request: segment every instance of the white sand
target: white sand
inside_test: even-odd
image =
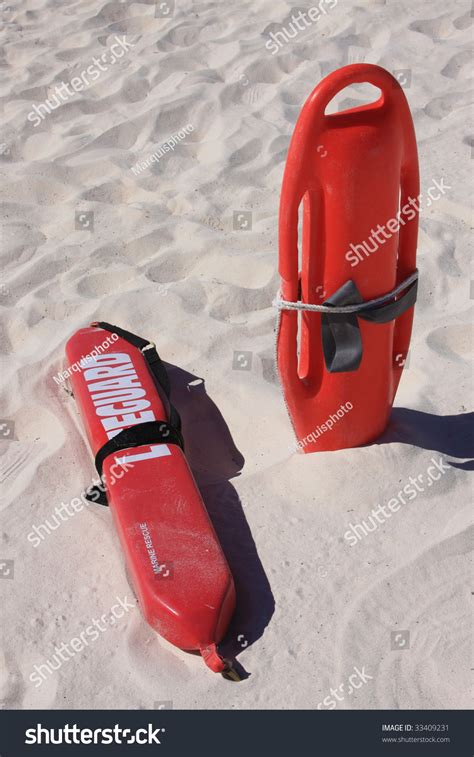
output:
[[[318,22],[273,54],[265,45],[270,33],[289,23],[290,2],[179,0],[171,18],[155,18],[153,2],[10,0],[3,8],[1,195],[5,224],[2,251],[5,274],[0,295],[3,380],[2,418],[15,420],[15,440],[1,440],[3,489],[1,562],[14,559],[14,578],[1,580],[2,628],[0,698],[6,708],[152,708],[159,701],[178,708],[314,708],[343,683],[341,708],[455,708],[468,706],[468,587],[470,499],[466,413],[469,409],[470,279],[468,260],[469,191],[473,165],[469,119],[471,1],[342,0]],[[291,431],[275,375],[272,299],[277,288],[277,219],[280,184],[289,139],[304,98],[325,74],[357,60],[376,63],[392,71],[411,69],[409,98],[418,138],[423,191],[442,177],[450,188],[421,218],[419,257],[421,284],[410,357],[395,403],[394,420],[383,444],[340,452],[290,456]],[[192,460],[236,572],[241,603],[229,637],[250,677],[237,686],[207,671],[202,662],[163,643],[134,609],[38,687],[29,679],[33,670],[121,598],[131,595],[109,511],[92,506],[72,517],[35,548],[26,535],[90,482],[94,470],[72,399],[52,379],[62,365],[65,340],[78,328],[95,319],[108,320],[155,340],[164,359],[206,381],[207,392],[222,414],[245,461],[241,475],[226,482],[238,469],[238,457],[202,404],[199,387],[177,391],[186,419]],[[451,463],[441,479],[352,547],[343,533],[393,496],[441,455]],[[134,46],[85,90],[74,95],[35,127],[27,115],[63,81],[69,82],[114,44],[114,36],[125,36]],[[194,129],[172,152],[136,176],[131,169],[189,123]],[[234,350],[253,352],[251,371],[232,370]],[[347,681],[356,666],[372,677],[349,695]],[[252,230],[233,230],[234,211],[252,212]],[[94,231],[75,229],[75,212],[94,213]],[[396,638],[391,649],[391,633],[411,632]],[[343,106],[361,97],[360,88]]]

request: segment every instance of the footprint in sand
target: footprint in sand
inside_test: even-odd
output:
[[[262,154],[262,141],[256,138],[250,140],[240,148],[232,153],[229,158],[228,164],[233,168],[252,162],[254,160]]]
[[[121,89],[123,99],[127,102],[138,102],[146,99],[150,90],[150,85],[139,71],[137,74],[126,78],[125,79]]]
[[[441,74],[450,78],[457,79],[465,76],[467,72],[464,69],[470,70],[472,63],[472,56],[470,51],[466,50],[458,53],[452,57],[441,71]]]
[[[218,295],[210,310],[210,315],[218,320],[226,321],[232,317],[263,310],[270,307],[275,295],[277,289],[276,282],[276,277],[272,277],[272,279],[266,286],[256,289],[252,289],[228,285],[226,291]]]
[[[126,122],[113,127],[102,134],[88,145],[88,149],[102,147],[127,150],[131,148],[135,143],[140,130],[131,122]]]
[[[136,277],[131,269],[121,267],[114,270],[109,270],[106,272],[86,274],[77,282],[77,291],[84,296],[91,298],[103,297],[109,294],[116,294],[117,292],[133,288]]]
[[[423,110],[429,117],[440,120],[448,116],[464,107],[468,107],[472,100],[471,96],[468,92],[464,91],[454,92],[438,97],[434,98],[427,104]]]
[[[196,257],[192,257],[188,255],[167,254],[162,256],[161,260],[156,264],[149,267],[145,274],[148,279],[154,282],[161,283],[167,283],[180,281],[188,276],[197,261]]]
[[[426,340],[429,347],[436,353],[444,358],[448,358],[457,362],[461,361],[465,362],[469,360],[473,353],[474,333],[474,327],[470,324],[460,324],[450,326],[446,325],[431,331]]]
[[[409,29],[420,33],[427,36],[433,41],[443,39],[449,36],[453,32],[452,27],[451,14],[447,14],[431,19],[420,19],[413,22],[409,25]]]
[[[170,52],[175,48],[187,48],[196,44],[199,40],[201,30],[199,26],[193,26],[187,23],[182,24],[174,27],[157,43],[157,49],[161,52]]]

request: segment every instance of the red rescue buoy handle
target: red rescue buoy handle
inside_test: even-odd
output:
[[[370,64],[353,64],[333,72],[317,85],[304,104],[291,139],[282,187],[279,220],[279,272],[282,279],[281,292],[283,299],[294,301],[298,298],[299,277],[298,262],[298,210],[305,193],[310,189],[317,189],[316,178],[311,172],[310,153],[317,149],[320,136],[326,128],[330,128],[332,119],[337,118],[340,124],[342,117],[348,121],[358,114],[378,109],[381,113],[391,109],[400,115],[404,138],[403,143],[404,154],[401,175],[401,207],[409,196],[418,197],[419,189],[416,142],[410,111],[404,92],[398,81],[386,69]],[[374,102],[336,114],[326,114],[325,109],[338,92],[355,83],[368,83],[381,89],[381,96]],[[397,278],[397,284],[414,270],[416,258],[416,224],[400,231],[400,247],[403,253]],[[304,214],[303,226],[308,226],[311,211],[309,201]]]

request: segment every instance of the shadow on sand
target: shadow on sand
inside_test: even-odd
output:
[[[465,413],[460,415],[442,416],[404,408],[393,408],[389,424],[385,432],[375,443],[382,444],[397,442],[409,444],[428,450],[435,450],[447,456],[459,459],[455,461],[447,461],[454,467],[465,470],[474,470],[474,413]]]
[[[166,363],[172,388],[172,401],[181,415],[183,434],[186,446],[186,456],[234,577],[237,597],[236,610],[226,637],[220,647],[223,656],[234,661],[237,654],[261,637],[274,612],[274,600],[269,583],[262,565],[237,492],[230,482],[231,478],[238,476],[246,461],[235,445],[228,427],[218,408],[207,394],[204,380],[174,365]],[[243,679],[249,674],[236,662],[235,667]]]

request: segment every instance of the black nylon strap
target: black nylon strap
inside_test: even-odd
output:
[[[418,280],[415,280],[408,288],[404,295],[398,299],[375,308],[369,308],[365,309],[360,313],[360,317],[364,320],[376,323],[386,323],[397,318],[404,312],[415,304],[417,298],[418,284]]]
[[[168,402],[169,408],[169,424],[180,432],[181,430],[181,420],[178,412],[172,404],[170,400],[170,383],[167,371],[153,344],[146,340],[132,333],[118,327],[105,322],[97,322],[98,327],[116,334],[140,350],[148,365],[150,371],[157,385],[164,393]]]
[[[121,450],[149,444],[164,443],[175,444],[183,448],[183,441],[180,433],[169,424],[163,421],[151,421],[143,423],[124,429],[115,436],[106,442],[99,450],[95,458],[95,462],[96,468],[100,476],[102,476],[103,464],[106,457]]]
[[[104,459],[111,454],[121,450],[148,444],[163,443],[176,444],[184,450],[184,442],[181,432],[181,420],[178,412],[170,400],[170,383],[167,371],[153,344],[134,334],[118,327],[105,322],[98,322],[93,325],[116,334],[121,338],[127,341],[139,350],[145,359],[155,383],[165,396],[168,403],[169,422],[163,421],[154,421],[142,423],[124,429],[102,446],[97,453],[95,459],[96,468],[101,478]],[[86,498],[104,505],[108,504],[105,493],[98,487],[92,487],[91,492],[96,494],[95,498],[86,494]]]
[[[357,315],[353,314],[337,314],[331,315],[323,313],[321,317],[323,352],[328,372],[343,372],[358,369],[362,356],[362,342]],[[351,280],[346,283],[325,301],[324,304],[337,306],[358,304],[364,301],[355,284]]]
[[[353,371],[358,369],[362,358],[363,348],[359,325],[358,318],[377,324],[387,323],[395,319],[416,303],[418,280],[413,281],[402,296],[388,303],[382,305],[363,307],[363,299],[357,287],[350,279],[322,304],[326,305],[340,306],[361,304],[361,308],[356,313],[348,314],[335,313],[334,315],[326,313],[321,315],[323,352],[327,370],[332,373]]]

